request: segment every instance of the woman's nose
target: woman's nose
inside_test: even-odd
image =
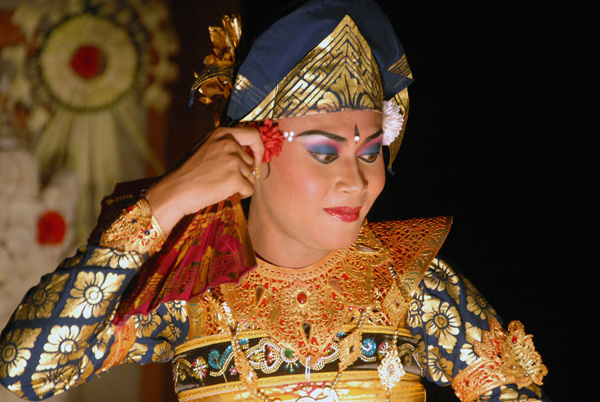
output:
[[[341,167],[338,178],[337,189],[343,192],[352,193],[362,193],[367,187],[367,181],[363,172],[359,164],[360,163],[357,159],[356,161],[344,163]]]

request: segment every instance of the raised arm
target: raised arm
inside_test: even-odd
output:
[[[104,200],[104,211],[88,245],[80,248],[74,256],[63,261],[56,271],[43,277],[38,285],[29,290],[0,337],[0,382],[17,395],[30,399],[43,399],[85,382],[96,372],[122,362],[168,361],[172,355],[172,347],[187,338],[187,320],[178,301],[162,304],[148,314],[131,317],[123,327],[116,327],[112,322],[122,293],[147,259],[161,248],[166,235],[180,218],[236,193],[246,196],[252,195],[254,179],[249,173],[262,156],[263,148],[258,131],[253,128],[226,128],[215,130],[198,150],[181,166],[153,184],[147,194],[148,199],[139,196],[139,191],[113,195]],[[247,155],[245,147],[252,148],[254,157]],[[111,349],[115,340],[122,343]]]

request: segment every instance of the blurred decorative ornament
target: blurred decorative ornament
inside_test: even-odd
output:
[[[178,76],[178,69],[170,59],[179,49],[177,38],[169,23],[168,9],[161,0],[25,0],[14,11],[12,22],[22,30],[26,42],[3,49],[0,59],[15,66],[8,92],[27,112],[25,120],[28,128],[36,135],[34,154],[39,160],[44,182],[57,170],[66,168],[77,173],[82,193],[78,203],[77,224],[77,241],[84,242],[95,222],[102,197],[111,192],[115,183],[145,175],[146,161],[151,164],[157,174],[163,171],[162,163],[152,152],[146,140],[146,107],[162,112],[170,103],[170,96],[164,86]]]
[[[77,111],[92,111],[111,107],[135,87],[137,78],[139,79],[142,56],[136,49],[137,45],[126,30],[105,18],[87,14],[81,14],[67,19],[51,30],[42,44],[39,52],[38,67],[42,84],[52,98],[63,107]]]
[[[47,244],[55,245],[61,243],[65,237],[67,226],[64,217],[58,212],[53,210],[49,210],[44,213],[41,216],[38,220],[37,227],[37,242],[42,245]]]

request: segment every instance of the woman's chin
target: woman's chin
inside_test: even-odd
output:
[[[357,229],[351,228],[353,229],[348,228],[344,230],[338,230],[332,231],[326,235],[322,237],[321,245],[323,249],[330,250],[335,250],[345,248],[353,244],[356,240],[358,236],[360,229],[359,225]]]

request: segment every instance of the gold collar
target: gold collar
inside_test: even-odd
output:
[[[386,248],[364,224],[356,242],[349,247],[331,252],[322,260],[308,267],[302,268],[281,268],[258,259],[258,268],[244,276],[239,284],[228,284],[220,286],[224,300],[236,322],[245,323],[253,322],[302,360],[311,355],[311,361],[316,361],[323,356],[344,324],[353,324],[356,315],[352,313],[373,308],[372,274],[374,269],[387,263],[390,258]]]

